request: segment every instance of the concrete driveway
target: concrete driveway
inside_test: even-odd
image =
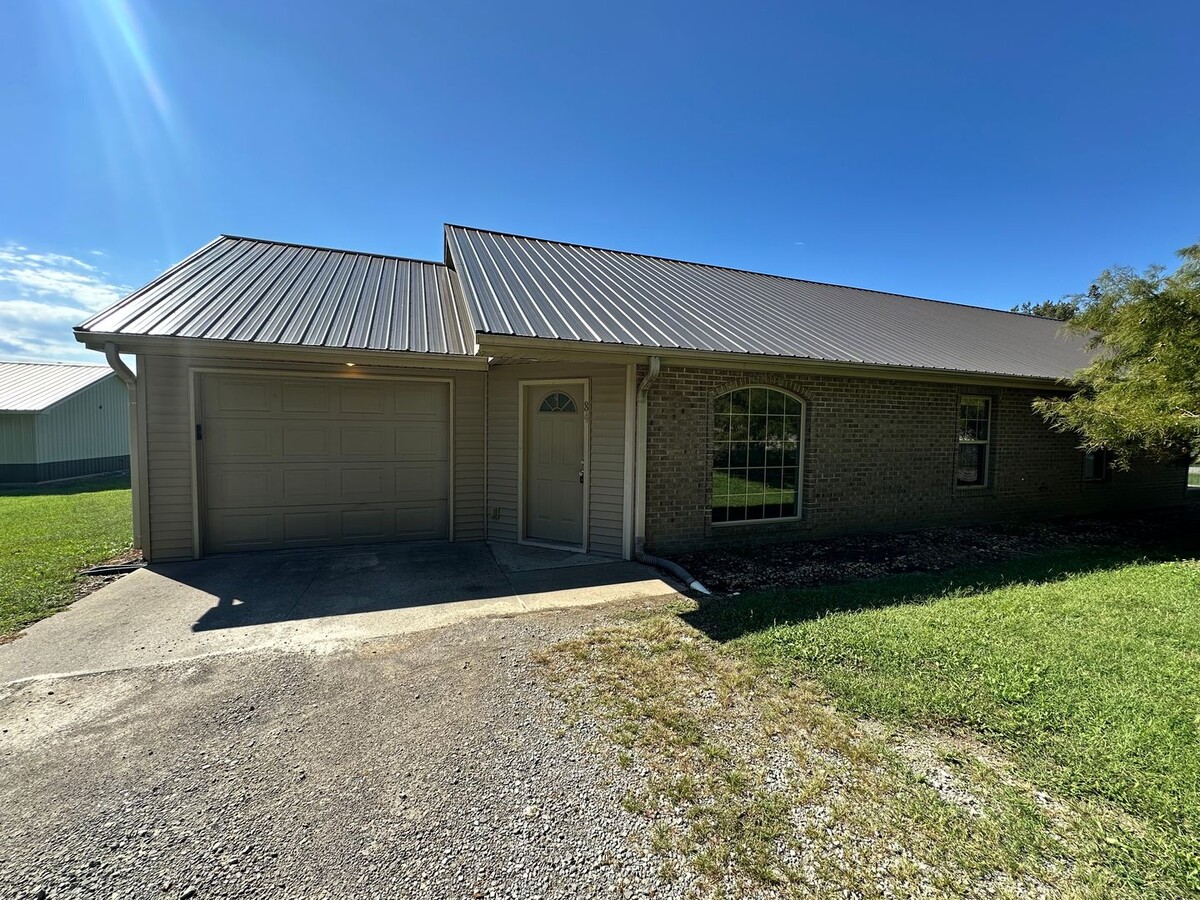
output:
[[[259,553],[157,565],[128,575],[31,628],[18,640],[0,647],[0,686],[24,679],[143,666],[219,654],[268,649],[328,649],[380,637],[430,629],[473,618],[668,595],[675,591],[651,568],[609,558],[527,546],[474,542],[378,545],[367,547]]]
[[[538,651],[634,607],[657,605],[674,590],[649,570],[633,564],[529,548],[460,544],[251,555],[151,568],[129,575],[0,646],[0,898],[205,900],[211,898],[488,898],[683,897],[689,885],[661,879],[645,817],[625,811],[621,799],[636,787],[613,754],[597,752],[587,723],[572,723],[545,684]]]

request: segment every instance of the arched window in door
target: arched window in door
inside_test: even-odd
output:
[[[563,392],[557,391],[548,394],[542,401],[539,407],[539,412],[553,413],[557,412],[570,413],[575,413],[577,409],[575,402],[571,396]]]

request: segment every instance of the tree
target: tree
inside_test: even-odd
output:
[[[1033,303],[1028,301],[1013,307],[1010,311],[1022,314],[1065,321],[1072,320],[1077,313],[1079,306],[1078,302],[1075,298],[1069,297],[1057,301],[1049,300]]]
[[[1166,276],[1164,267],[1154,266],[1140,274],[1125,266],[1104,271],[1086,294],[1067,298],[1078,307],[1067,327],[1090,336],[1091,346],[1098,351],[1094,361],[1068,379],[1075,391],[1070,397],[1038,399],[1034,406],[1055,430],[1077,432],[1084,450],[1109,450],[1117,467],[1127,468],[1132,457],[1143,454],[1159,460],[1190,460],[1200,454],[1200,243],[1178,251],[1183,262],[1176,271]]]

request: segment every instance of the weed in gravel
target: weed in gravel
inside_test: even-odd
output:
[[[891,747],[887,735],[872,733],[833,708],[817,686],[758,665],[750,657],[713,642],[669,612],[636,616],[543,651],[537,658],[578,721],[596,722],[616,763],[645,776],[639,792],[623,805],[651,821],[651,843],[667,872],[691,871],[704,893],[716,895],[816,897],[847,890],[861,897],[1120,896],[1120,889],[1080,846],[1071,807],[1052,817],[1027,787],[1005,779],[984,761],[957,764],[950,780],[931,777]],[[933,751],[939,772],[951,766]]]

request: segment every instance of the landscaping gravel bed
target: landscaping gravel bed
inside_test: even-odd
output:
[[[1134,516],[1084,517],[1037,523],[932,528],[898,533],[871,534],[754,545],[728,549],[700,551],[672,557],[711,591],[725,593],[771,588],[809,587],[910,572],[936,572],[958,567],[1002,560],[1058,547],[1091,545],[1100,546],[1132,545],[1150,547],[1196,531],[1200,526],[1200,503]]]
[[[0,897],[103,898],[312,897],[666,897],[682,895],[688,882],[662,883],[642,818],[621,810],[625,776],[590,751],[587,727],[565,728],[561,707],[545,692],[529,653],[597,622],[595,610],[474,622],[333,653],[245,653],[165,666],[27,683],[0,690]]]

